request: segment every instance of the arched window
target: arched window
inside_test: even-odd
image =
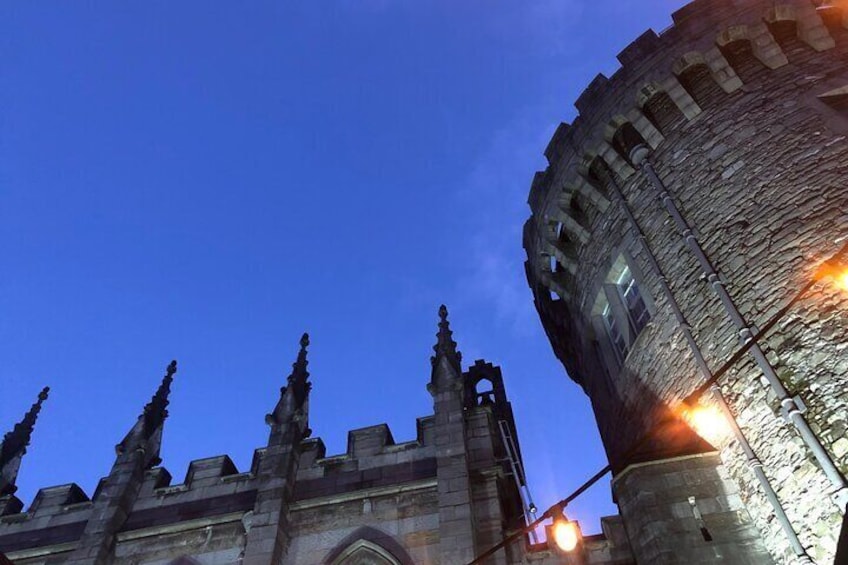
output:
[[[480,378],[475,385],[475,400],[476,404],[481,406],[483,405],[494,404],[494,386],[491,380],[487,378]]]
[[[366,540],[360,539],[350,545],[335,558],[330,565],[402,565],[399,561],[385,549],[374,543]]]

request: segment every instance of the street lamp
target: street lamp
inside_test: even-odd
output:
[[[684,420],[693,428],[696,433],[709,442],[714,445],[720,444],[729,434],[730,430],[726,417],[717,407],[711,404],[704,404],[700,403],[693,405],[688,402],[685,402],[681,405],[680,412]]]
[[[574,551],[579,543],[581,538],[580,530],[576,522],[568,520],[565,516],[561,507],[557,505],[551,509],[551,515],[553,519],[553,523],[551,527],[551,536],[557,548],[562,551],[568,553]]]

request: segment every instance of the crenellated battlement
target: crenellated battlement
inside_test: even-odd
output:
[[[784,46],[798,42],[824,54],[836,47],[834,36],[848,31],[848,10],[838,6],[814,7],[808,0],[793,0],[776,5],[767,0],[699,0],[686,5],[672,15],[673,25],[659,34],[649,29],[623,49],[617,57],[622,66],[609,78],[599,73],[574,102],[579,114],[571,124],[560,123],[544,152],[550,166],[534,176],[528,200],[535,229],[525,230],[529,277],[560,296],[569,295],[576,267],[575,254],[587,243],[591,225],[609,207],[609,200],[590,170],[594,160],[624,181],[635,172],[627,154],[615,142],[615,134],[626,123],[632,125],[646,143],[656,149],[671,132],[685,127],[716,101],[746,88],[746,80],[759,80],[750,73],[753,62],[769,70],[780,69],[789,63]]]
[[[349,430],[344,453],[329,455],[321,437],[310,437],[309,409],[308,334],[302,336],[297,358],[273,409],[264,420],[270,429],[266,446],[255,450],[249,470],[240,471],[227,454],[190,461],[181,483],[174,484],[170,470],[158,465],[169,391],[176,371],[176,362],[170,363],[156,393],[119,446],[110,473],[100,481],[90,499],[75,483],[41,489],[27,510],[13,494],[15,473],[7,473],[0,499],[0,550],[17,562],[29,564],[55,563],[170,562],[176,557],[197,556],[215,563],[280,563],[306,563],[331,562],[331,551],[346,549],[346,536],[382,522],[394,524],[387,530],[400,532],[398,539],[368,539],[416,555],[415,562],[430,558],[443,538],[455,537],[461,527],[469,531],[462,538],[463,563],[474,547],[468,517],[473,511],[492,520],[479,527],[496,530],[494,537],[501,537],[524,517],[515,481],[499,483],[509,471],[501,438],[501,421],[507,420],[512,438],[517,438],[499,367],[481,360],[462,372],[461,358],[448,321],[446,308],[442,305],[428,391],[434,399],[433,414],[416,419],[416,438],[398,443],[386,423]],[[445,544],[443,562],[454,562],[458,542]],[[513,439],[512,453],[520,449]]]
[[[417,419],[417,436],[415,440],[400,443],[396,443],[388,426],[381,424],[349,431],[346,453],[327,456],[325,447],[320,438],[308,438],[301,445],[301,464],[298,472],[295,493],[296,500],[342,494],[348,492],[419,480],[433,478],[435,470],[435,451],[432,432],[434,421],[432,416]]]
[[[424,480],[435,479],[435,466],[433,436],[434,416],[418,418],[416,439],[396,444],[388,425],[380,424],[349,431],[346,453],[328,456],[321,438],[306,438],[300,443],[301,461],[295,485],[295,499],[299,501]],[[190,461],[182,483],[172,484],[172,474],[164,467],[155,467],[145,471],[136,499],[122,531],[129,532],[176,523],[190,516],[194,519],[235,512],[248,513],[255,503],[257,491],[256,473],[267,448],[256,449],[250,470],[241,472],[227,454]],[[75,483],[39,489],[27,510],[17,498],[7,504],[8,514],[0,518],[3,528],[0,542],[9,552],[26,547],[34,535],[52,539],[58,544],[68,544],[79,538],[91,513],[92,505],[104,487],[106,479],[102,479],[91,498]]]
[[[90,500],[82,488],[75,483],[68,484],[44,488],[39,489],[27,513],[35,517],[40,517],[48,515],[56,511],[64,511],[67,506],[90,502]]]
[[[657,430],[657,416],[676,406],[738,347],[740,327],[758,327],[786,306],[846,237],[846,156],[848,149],[848,4],[802,0],[698,0],[673,14],[673,25],[660,33],[646,31],[618,54],[621,67],[610,76],[597,75],[574,102],[579,113],[571,124],[560,124],[544,151],[549,166],[534,175],[528,201],[532,213],[523,230],[527,279],[546,334],[569,375],[590,396],[610,463],[625,468],[635,438]],[[844,369],[835,367],[844,347],[844,304],[828,290],[816,291],[816,299],[790,314],[759,343],[767,360],[740,361],[720,383],[731,410],[768,475],[783,477],[774,487],[803,545],[817,563],[833,560],[836,525],[825,531],[818,526],[841,521],[826,492],[837,467],[845,474],[848,451],[834,439],[844,436],[844,417],[834,415],[848,403]],[[786,536],[772,527],[777,512],[759,491],[744,457],[725,440],[714,444],[741,494],[767,549],[778,562],[792,554]],[[827,455],[817,452],[815,465],[794,428],[778,417],[776,397],[761,386],[767,373],[807,405],[805,418],[816,431]],[[631,526],[652,513],[643,500],[618,502]],[[650,549],[637,547],[638,561],[651,561]]]

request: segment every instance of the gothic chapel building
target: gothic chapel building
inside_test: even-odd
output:
[[[22,421],[4,437],[0,453],[0,553],[16,564],[220,564],[269,565],[273,564],[394,565],[467,563],[525,522],[520,490],[523,480],[515,424],[499,368],[481,360],[464,370],[449,326],[446,307],[442,306],[428,390],[433,399],[433,414],[417,419],[417,438],[398,444],[385,424],[349,431],[346,453],[328,456],[321,438],[310,437],[309,416],[310,383],[307,368],[308,335],[303,335],[296,361],[273,411],[264,418],[269,427],[268,443],[255,451],[251,468],[241,473],[226,455],[191,461],[184,480],[176,485],[159,458],[170,387],[178,367],[172,361],[156,393],[116,449],[115,463],[90,496],[74,483],[40,489],[27,509],[14,495],[17,472],[48,390],[44,390]],[[526,544],[515,544],[486,562],[506,565],[523,562]]]

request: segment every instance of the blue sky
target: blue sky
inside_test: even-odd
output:
[[[269,432],[262,419],[276,401],[303,331],[311,332],[311,426],[332,453],[344,452],[347,430],[387,421],[397,442],[414,438],[416,417],[432,412],[431,396],[425,391],[439,303],[445,302],[466,364],[481,357],[502,366],[515,413],[531,487],[541,508],[569,493],[605,463],[587,400],[554,358],[534,311],[522,268],[521,226],[529,213],[526,199],[533,172],[546,166],[542,153],[558,122],[574,119],[573,102],[596,73],[616,70],[615,54],[648,27],[663,30],[682,0],[429,1],[361,0],[278,2],[4,2],[0,13],[0,433],[10,430],[46,383],[53,387],[21,471],[18,494],[27,505],[39,487],[77,481],[90,495],[113,461],[115,447],[153,393],[170,358],[179,359],[162,455],[177,484],[193,459],[227,453],[243,471]],[[599,531],[598,517],[615,512],[606,480],[570,506],[586,532]]]

